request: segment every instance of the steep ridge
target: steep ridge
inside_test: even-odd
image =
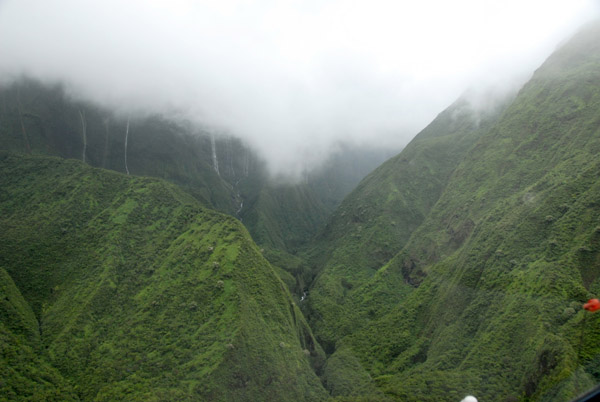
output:
[[[368,395],[374,387],[393,400],[457,400],[470,393],[483,400],[567,400],[600,381],[599,318],[580,309],[585,299],[600,294],[600,181],[600,23],[588,26],[549,58],[490,129],[482,132],[473,147],[460,159],[439,198],[400,252],[387,264],[347,296],[344,313],[351,324],[336,333],[335,353],[330,357],[324,371],[328,389],[343,395]],[[313,319],[315,334],[329,334],[320,321]],[[363,382],[349,382],[363,368]]]
[[[156,179],[133,177],[94,168],[74,160],[0,153],[0,267],[2,300],[0,304],[1,370],[0,398],[82,400],[319,400],[327,396],[311,366],[319,368],[324,358],[301,313],[284,286],[237,219],[201,207],[196,200],[173,185]]]
[[[413,231],[421,224],[444,189],[450,176],[460,160],[481,134],[496,121],[512,95],[508,95],[493,108],[483,111],[476,110],[465,95],[446,110],[438,115],[434,121],[414,138],[400,154],[389,160],[366,177],[334,213],[324,229],[315,240],[309,254],[309,258],[318,273],[310,291],[311,295],[308,304],[311,322],[317,330],[318,337],[331,352],[337,339],[348,333],[356,325],[353,320],[339,319],[346,316],[345,302],[348,296],[394,256],[406,243]]]

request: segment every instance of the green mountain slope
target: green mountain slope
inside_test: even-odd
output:
[[[459,400],[469,393],[485,401],[566,401],[600,381],[600,316],[581,310],[581,304],[600,291],[600,22],[585,29],[551,56],[514,98],[483,115],[463,98],[444,111],[400,154],[376,169],[343,201],[305,255],[291,255],[317,227],[327,208],[309,184],[288,187],[272,185],[242,143],[226,138],[214,148],[209,137],[195,137],[158,118],[136,121],[136,127],[147,127],[146,142],[131,143],[131,173],[165,177],[189,191],[157,179],[130,176],[91,167],[79,161],[0,152],[0,399],[43,400],[335,400]],[[121,170],[123,139],[111,145],[110,119],[92,107],[16,88],[1,92],[0,148],[83,159],[82,147],[85,141],[86,163]],[[239,220],[207,209],[200,204],[216,206],[242,219],[264,248],[259,250]],[[287,288],[299,295],[309,289],[297,306]],[[117,119],[121,138],[126,121]],[[219,172],[213,162],[213,148],[219,162]]]
[[[435,203],[398,254],[368,278],[361,274],[344,301],[344,323],[334,327],[335,352],[329,359],[324,371],[335,382],[327,385],[331,391],[346,386],[339,395],[365,395],[364,386],[375,387],[393,400],[458,400],[470,393],[482,400],[568,400],[599,381],[600,318],[580,309],[587,297],[598,296],[600,267],[600,66],[600,24],[589,26],[548,59],[493,126],[481,133],[472,147],[461,157]],[[315,333],[328,335],[331,328],[312,318]],[[366,379],[357,385],[347,381],[363,368]]]
[[[336,340],[346,334],[355,324],[352,320],[338,319],[346,315],[346,299],[358,286],[366,281],[404,246],[414,230],[419,227],[445,188],[451,174],[464,155],[477,139],[500,115],[507,101],[486,112],[476,112],[463,97],[443,112],[427,127],[398,155],[387,161],[363,180],[334,213],[325,228],[315,240],[309,254],[314,266],[320,267],[319,274],[312,287],[309,302],[312,322],[321,341],[332,351]]]
[[[174,186],[155,179],[130,177],[87,166],[78,161],[1,153],[0,158],[0,263],[4,301],[0,304],[3,374],[0,393],[5,398],[40,400],[319,400],[327,396],[310,365],[318,368],[323,356],[300,312],[285,287],[238,220],[200,207],[196,200]]]
[[[40,357],[42,347],[39,330],[38,322],[30,307],[6,271],[0,267],[0,379],[0,400],[28,400],[32,401],[55,400],[73,401],[78,399],[73,389],[57,370]]]

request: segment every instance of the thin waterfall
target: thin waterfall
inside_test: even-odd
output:
[[[211,141],[212,155],[213,167],[216,172],[220,175],[219,170],[218,160],[217,158],[216,149],[215,136],[213,132],[211,132]]]
[[[240,204],[238,210],[236,211],[236,215],[239,217],[240,212],[242,211],[244,203],[242,198],[242,200],[241,199]],[[240,198],[241,198],[240,194],[238,192],[237,197]],[[240,219],[241,221],[241,218]]]
[[[79,109],[79,113],[81,121],[82,127],[83,145],[82,160],[85,164],[86,160],[86,156],[87,140],[86,127],[86,123],[84,115],[84,113],[82,113],[81,109]]]

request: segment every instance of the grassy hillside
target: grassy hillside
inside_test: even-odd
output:
[[[600,25],[594,23],[550,57],[493,125],[479,134],[473,146],[460,158],[437,198],[399,253],[371,275],[359,274],[349,289],[342,312],[334,310],[341,322],[335,326],[311,317],[316,333],[337,342],[324,370],[335,382],[326,386],[342,395],[369,395],[368,387],[375,387],[389,398],[399,400],[458,400],[470,393],[482,400],[568,400],[599,381],[600,317],[581,310],[581,303],[600,292],[600,207]],[[331,276],[326,295],[336,294],[334,279],[342,283],[344,275]],[[342,205],[347,205],[369,194],[361,189]],[[314,302],[317,313],[324,317],[328,304]],[[350,382],[362,368],[362,381]]]
[[[0,394],[4,398],[46,400],[322,400],[326,395],[311,366],[319,368],[323,356],[302,316],[279,278],[238,220],[200,207],[196,200],[174,186],[155,179],[130,177],[87,166],[78,161],[1,153],[0,158],[0,260],[3,300],[0,306],[3,373]]]

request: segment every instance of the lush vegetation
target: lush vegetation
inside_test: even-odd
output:
[[[414,230],[419,227],[444,190],[452,172],[475,141],[500,115],[508,100],[500,103],[496,108],[483,112],[476,112],[465,99],[461,98],[443,112],[425,129],[397,156],[389,160],[364,179],[335,212],[324,229],[314,241],[309,256],[313,266],[320,267],[319,275],[312,287],[309,306],[311,322],[315,329],[321,342],[331,351],[336,341],[351,331],[356,324],[353,319],[346,321],[338,318],[355,309],[349,303],[349,297],[357,290],[358,286],[370,278],[404,246]]]
[[[348,185],[331,185],[319,180],[289,187],[267,181],[263,166],[238,140],[218,138],[219,173],[213,168],[210,136],[190,137],[183,128],[154,117],[134,120],[144,141],[130,138],[130,173],[164,177],[173,183],[94,168],[79,161],[23,154],[50,154],[82,159],[82,121],[87,120],[87,164],[121,171],[126,120],[66,99],[59,88],[43,92],[33,84],[2,90],[0,135],[0,173],[0,399],[43,400],[319,400],[356,401],[413,400],[459,400],[468,394],[492,401],[567,400],[600,382],[600,316],[582,310],[581,305],[600,290],[600,27],[594,23],[557,51],[518,93],[483,111],[463,97],[443,112],[398,155],[376,169],[339,205],[309,247],[301,249]],[[206,208],[212,206],[244,220],[258,247],[238,219]]]
[[[549,59],[494,123],[463,135],[464,152],[456,154],[456,138],[443,147],[435,146],[445,138],[430,134],[417,139],[398,156],[367,178],[343,203],[324,234],[330,251],[322,252],[318,244],[315,254],[325,264],[310,293],[310,323],[330,355],[326,366],[328,390],[339,394],[368,396],[371,392],[364,382],[354,380],[360,367],[370,376],[359,376],[394,400],[458,400],[471,393],[483,400],[567,400],[599,381],[600,320],[580,308],[587,298],[598,295],[600,267],[600,156],[600,27],[589,27]],[[394,174],[407,184],[390,189],[391,172],[380,176],[380,171],[396,162]],[[397,203],[407,200],[395,215],[384,209],[392,199]],[[340,242],[340,227],[358,239]],[[439,133],[452,128],[449,124],[429,127]],[[403,233],[389,233],[401,218]],[[381,254],[388,240],[393,259]],[[401,168],[400,161],[415,166],[416,172]],[[414,159],[416,148],[430,157]],[[431,165],[445,160],[449,162],[440,169]]]
[[[89,167],[80,162],[0,153],[0,214],[1,220],[0,249],[3,301],[0,305],[3,371],[1,397],[37,400],[47,398],[93,400],[319,400],[326,395],[312,367],[322,365],[322,353],[285,287],[238,220],[206,209],[176,187],[155,179],[136,178]]]

